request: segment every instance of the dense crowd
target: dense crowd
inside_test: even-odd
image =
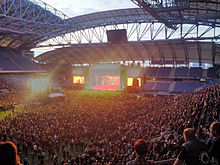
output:
[[[27,95],[29,93],[28,89],[24,84],[12,81],[7,81],[6,79],[0,78],[0,112],[3,111],[12,110],[14,109],[16,105],[23,104],[25,100],[24,99]]]
[[[0,122],[0,141],[5,141],[9,140],[15,142],[18,148],[18,152],[23,163],[24,164],[49,164],[53,162],[53,164],[125,164],[136,157],[133,148],[134,142],[141,137],[149,142],[149,149],[146,157],[155,161],[164,159],[175,158],[179,152],[180,147],[183,142],[182,132],[184,128],[193,127],[197,132],[199,138],[206,140],[209,136],[209,132],[208,128],[213,121],[219,120],[220,102],[220,85],[211,87],[177,97],[164,97],[138,98],[123,94],[107,95],[99,95],[79,94],[75,95],[71,92],[66,92],[66,97],[65,101],[45,105],[38,107],[29,107],[24,111],[14,116],[9,116]]]
[[[16,90],[16,87],[13,82],[9,83],[7,80],[0,78],[0,112],[3,111],[10,109],[14,109],[15,106],[18,102],[17,98],[17,94],[14,94]]]

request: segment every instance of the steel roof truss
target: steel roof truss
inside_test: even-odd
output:
[[[157,30],[155,34],[152,39],[153,40],[156,38],[165,27],[165,25],[164,24],[160,24],[160,26]]]
[[[186,36],[192,32],[196,27],[198,25],[192,25],[184,35],[183,35],[182,31],[183,33],[183,29],[181,24],[181,38],[186,38]]]
[[[93,33],[90,29],[86,29],[82,31],[80,32],[82,32],[82,36],[84,36],[86,40],[90,43],[92,42],[93,34]]]
[[[127,38],[128,36],[128,40],[134,33],[136,29],[137,31],[138,26],[135,22],[132,26],[132,27],[128,33]],[[139,26],[140,26],[140,25],[139,24]]]
[[[99,42],[102,43],[104,38],[104,34],[105,32],[102,27],[104,27],[102,26],[100,27],[99,28],[98,26],[98,33],[96,29],[97,29],[97,28],[94,28],[92,30],[93,33],[96,38],[96,40],[97,38]]]
[[[150,23],[147,23],[142,32],[139,39],[140,41],[149,30],[150,28]],[[149,28],[148,26],[149,24]]]
[[[210,26],[211,27],[209,27],[198,37],[200,38],[214,28]]]

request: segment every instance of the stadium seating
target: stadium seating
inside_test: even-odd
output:
[[[164,67],[158,68],[160,67],[147,67],[145,71],[147,79],[148,78],[152,77],[155,78],[179,78],[194,79],[209,78],[213,78],[215,75],[214,69],[212,68],[207,69],[203,69],[200,67],[193,67],[189,68],[185,67],[176,68]]]
[[[207,77],[210,78],[214,77],[215,73],[214,74],[214,69],[213,68],[209,68],[207,72]]]
[[[168,91],[171,83],[166,81],[162,82],[157,82],[155,87],[154,90],[157,91]]]
[[[34,70],[39,70],[40,68],[35,64],[31,61],[30,61],[19,53],[15,51],[2,48],[0,48],[0,65],[2,70]]]
[[[158,76],[158,72],[159,68],[157,67],[148,67],[150,68],[146,68],[146,77],[157,77]]]
[[[180,78],[184,78],[188,77],[188,68],[182,67],[184,68],[177,68],[176,67],[174,76]]]
[[[5,57],[6,56],[2,54],[5,52],[0,51],[0,65],[2,70],[20,70],[20,68],[12,63],[10,59],[11,58]]]
[[[149,91],[154,89],[154,87],[156,83],[156,82],[151,81],[153,82],[148,81],[144,84],[143,84],[142,88],[141,86],[142,90],[144,90]]]
[[[196,81],[177,81],[174,89],[174,92],[178,92],[185,93],[195,89],[198,88],[202,87],[203,83]]]
[[[211,81],[204,83],[206,82],[194,81],[148,81],[144,84],[142,85],[141,89],[143,92],[146,91],[155,92],[155,95],[158,92],[165,92],[180,93],[184,93],[200,88],[204,87],[208,87],[214,84],[219,83],[219,80],[215,80],[217,81]],[[173,88],[170,87],[173,86]]]
[[[172,68],[164,67],[160,68],[159,67],[158,76],[159,77],[170,77],[171,72]]]
[[[201,78],[203,74],[203,72],[202,68],[198,68],[194,67],[196,68],[190,68],[189,73],[189,77],[194,78]]]

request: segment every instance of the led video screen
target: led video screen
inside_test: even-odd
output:
[[[97,90],[104,90],[115,91],[119,89],[120,87],[120,76],[118,75],[94,75],[92,78],[92,89]]]
[[[115,91],[120,90],[121,86],[120,81],[120,64],[97,64],[92,66],[91,66],[89,70],[88,81],[88,83],[87,88],[97,90],[102,90]]]

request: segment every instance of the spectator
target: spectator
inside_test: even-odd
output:
[[[210,147],[209,150],[209,152],[210,156],[214,158],[214,161],[217,161],[219,165],[220,161],[220,122],[216,122],[212,123],[210,127],[210,131],[212,135],[213,139],[214,137],[213,141],[211,138],[208,143]]]
[[[15,115],[9,115],[0,121],[0,141],[8,141],[6,140],[16,141],[18,150],[18,154],[22,153],[20,157],[23,164],[25,159],[26,157],[29,164],[38,164],[45,161],[45,164],[52,164],[54,162],[58,164],[66,162],[92,164],[126,164],[128,161],[136,159],[132,145],[136,140],[144,136],[147,138],[149,148],[145,159],[155,161],[176,158],[184,141],[182,137],[183,130],[188,127],[194,127],[200,138],[206,141],[209,126],[214,120],[218,119],[218,115],[220,104],[219,100],[220,84],[194,92],[192,92],[176,97],[156,97],[144,99],[122,94],[112,95],[107,93],[91,94],[90,92],[82,94],[85,91],[78,93],[70,91],[65,92],[66,98],[64,101],[43,105],[25,105],[25,110]],[[4,95],[0,99],[7,105],[12,100]],[[18,93],[13,93],[19,98],[19,102],[23,100]]]
[[[183,132],[185,142],[182,147],[181,151],[176,160],[174,163],[174,165],[181,165],[184,161],[186,165],[198,165],[203,164],[200,161],[200,155],[202,151],[206,151],[206,144],[198,139],[195,134],[195,130],[191,128],[188,128],[184,130],[184,134]]]
[[[136,154],[136,159],[128,162],[127,165],[149,165],[153,164],[153,161],[146,160],[146,158],[145,157],[148,151],[148,146],[146,141],[142,139],[138,139],[135,143],[134,145],[134,149]]]
[[[19,165],[20,163],[19,157],[17,155],[17,148],[15,144],[9,141],[1,144],[0,145],[0,164],[5,165]]]

